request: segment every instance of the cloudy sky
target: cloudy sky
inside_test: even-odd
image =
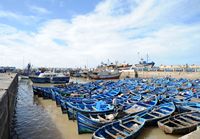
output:
[[[78,67],[86,65],[90,67],[96,66],[102,62],[112,61],[126,62],[132,64],[138,63],[139,57],[145,57],[148,52],[150,60],[155,62],[156,65],[165,64],[200,64],[200,0],[101,0],[12,0],[1,0],[0,7],[0,65],[9,66],[23,67],[30,61],[35,67],[45,66],[52,67]]]

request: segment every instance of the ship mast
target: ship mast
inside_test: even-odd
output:
[[[140,52],[137,52],[138,56],[138,61],[140,61]]]
[[[148,60],[149,56],[148,58],[148,52],[147,55],[147,62],[148,64]]]

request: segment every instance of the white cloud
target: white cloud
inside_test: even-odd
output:
[[[22,23],[20,24],[24,24],[26,25],[30,24],[39,20],[39,17],[38,17],[31,15],[28,16],[17,13],[16,13],[9,11],[0,10],[0,19],[7,19],[4,21],[8,21],[17,22],[15,21]]]
[[[6,11],[0,11],[0,17],[8,17],[18,19],[20,16],[12,12]]]
[[[106,62],[108,58],[113,62],[117,60],[121,62],[126,61],[132,64],[138,62],[137,53],[138,51],[144,57],[147,53],[151,56],[149,57],[158,64],[171,64],[200,63],[198,51],[200,51],[199,44],[200,46],[200,22],[194,17],[200,13],[198,6],[197,1],[184,1],[180,0],[174,1],[167,0],[162,1],[146,0],[126,0],[125,4],[120,0],[108,0],[100,3],[93,12],[87,14],[74,17],[70,22],[63,19],[56,19],[47,21],[39,25],[36,32],[28,33],[21,31],[16,28],[4,25],[0,25],[1,32],[0,33],[0,60],[0,64],[22,66],[22,59],[24,58],[26,62],[32,62],[33,65],[38,66],[67,67],[83,66],[87,64],[90,66],[95,66],[102,61]],[[62,44],[56,42],[55,39],[62,40]],[[62,45],[66,43],[66,47]]]
[[[28,7],[30,8],[30,10],[35,13],[40,14],[49,14],[50,12],[50,11],[42,7],[37,6],[33,5],[32,5]]]

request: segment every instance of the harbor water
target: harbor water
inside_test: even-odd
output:
[[[31,81],[27,80],[21,80],[19,83],[16,108],[13,120],[12,131],[13,138],[24,139],[91,139],[92,134],[83,134],[79,135],[77,131],[77,125],[76,121],[68,120],[67,114],[62,114],[60,107],[58,107],[54,101],[37,97],[33,95]],[[143,130],[138,139],[176,139],[180,136],[166,134],[157,127],[148,127]],[[79,82],[85,82],[89,80],[82,80],[74,79],[74,81]]]

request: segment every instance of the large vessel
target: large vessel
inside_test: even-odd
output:
[[[135,64],[135,67],[144,68],[151,68],[156,64],[152,61],[153,62],[148,62],[148,53],[147,55],[147,60],[145,61],[142,57],[141,60],[140,59],[139,64]]]
[[[60,73],[44,72],[45,73],[40,73],[39,76],[29,76],[29,77],[32,81],[34,83],[52,83],[56,84],[63,83],[68,83],[70,78],[70,77]]]
[[[90,78],[95,79],[119,79],[119,78],[121,74],[122,73],[117,70],[105,70],[103,71],[95,72],[91,72],[89,75]]]

